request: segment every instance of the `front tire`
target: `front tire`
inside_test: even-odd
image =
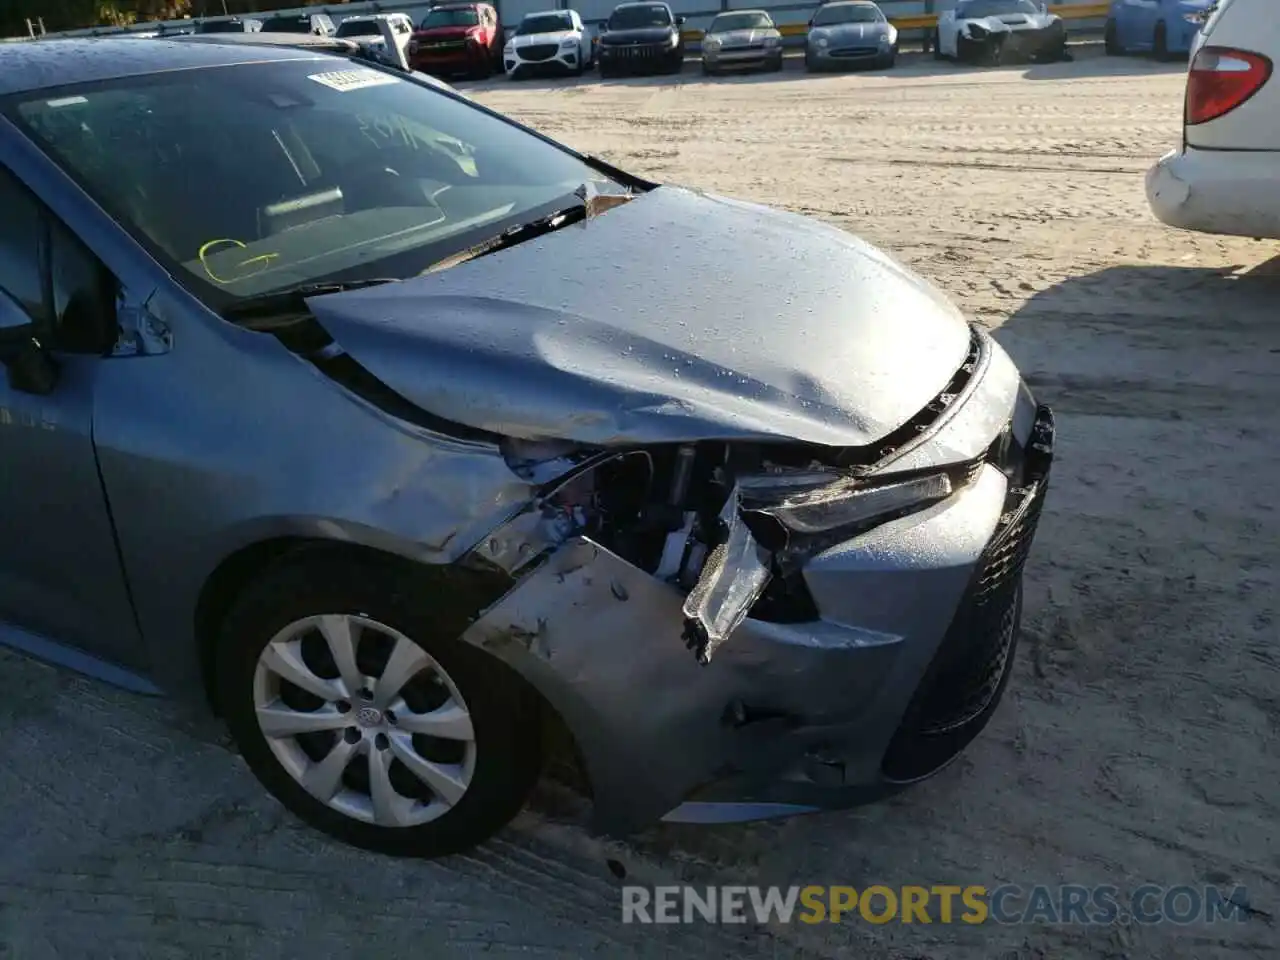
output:
[[[932,37],[932,51],[934,61],[941,61],[946,59],[942,51],[940,40],[940,34],[939,30],[935,28]]]
[[[1121,56],[1125,54],[1125,49],[1121,44],[1119,40],[1118,25],[1114,19],[1109,19],[1106,24],[1104,35],[1104,49],[1107,56]]]
[[[1155,60],[1159,62],[1169,62],[1172,58],[1168,48],[1167,27],[1162,21],[1156,25],[1153,41],[1153,55]]]
[[[540,764],[537,706],[529,689],[502,663],[458,639],[476,613],[493,600],[498,588],[442,568],[413,568],[376,560],[355,562],[321,548],[287,557],[252,584],[236,602],[220,631],[215,663],[219,705],[244,759],[263,784],[292,814],[342,842],[381,853],[429,858],[466,851],[491,837],[520,811],[538,775]]]

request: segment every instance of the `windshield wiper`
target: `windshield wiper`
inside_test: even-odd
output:
[[[614,206],[618,206],[632,199],[632,194],[599,194],[591,184],[583,184],[572,193],[578,202],[535,219],[509,228],[501,233],[430,265],[423,273],[435,272],[457,266],[468,261],[503,250],[570,225],[585,221]]]
[[[397,278],[374,278],[336,282],[317,282],[301,284],[285,289],[239,299],[222,310],[221,315],[227,320],[252,327],[255,321],[276,320],[308,314],[305,302],[308,298],[395,282]]]

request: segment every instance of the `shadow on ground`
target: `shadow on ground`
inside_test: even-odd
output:
[[[1044,400],[1073,407],[1084,402],[1090,413],[1111,413],[1121,416],[1162,416],[1181,420],[1189,414],[1183,405],[1226,412],[1241,398],[1229,395],[1246,387],[1273,365],[1280,350],[1280,333],[1275,304],[1280,301],[1280,256],[1275,243],[1259,242],[1259,262],[1215,268],[1165,265],[1118,266],[1064,281],[1032,295],[995,331],[997,337]]]

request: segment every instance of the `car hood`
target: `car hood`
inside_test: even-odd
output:
[[[786,439],[832,446],[865,446],[903,424],[939,394],[965,359],[971,337],[962,316],[937,290],[886,255],[846,232],[807,218],[673,186],[663,186],[593,218],[497,253],[403,282],[311,298],[307,305],[338,346],[393,390],[434,416],[508,437],[609,444],[743,438]]]
[[[514,48],[523,48],[531,45],[552,44],[558,44],[565,39],[576,39],[578,35],[574,30],[565,29],[559,31],[522,35],[514,37],[512,41]]]
[[[668,39],[675,30],[675,26],[666,26],[664,27],[649,27],[636,29],[608,31],[601,34],[600,43],[610,45],[619,44],[660,42]]]
[[[772,37],[780,37],[779,32],[773,28],[755,28],[711,33],[706,36],[716,39],[723,47],[729,48],[761,43],[766,39]]]
[[[999,15],[984,17],[964,18],[960,20],[961,25],[978,25],[992,32],[1032,30],[1038,30],[1046,28],[1059,19],[1055,14],[1047,13],[1028,14],[1017,13],[1015,14]]]
[[[819,36],[823,36],[833,39],[838,38],[842,40],[861,39],[877,40],[880,36],[888,33],[888,23],[848,23],[814,27],[811,33]]]

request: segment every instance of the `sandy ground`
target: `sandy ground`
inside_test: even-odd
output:
[[[892,74],[809,78],[794,68],[771,78],[537,82],[478,86],[476,97],[576,146],[652,176],[785,207],[842,225],[899,254],[991,327],[1059,417],[1059,455],[1052,493],[1029,573],[1025,637],[1011,690],[988,732],[945,774],[886,805],[759,827],[656,829],[624,846],[591,841],[567,818],[532,812],[474,856],[427,864],[390,861],[343,849],[298,826],[259,791],[235,758],[163,702],[137,698],[1,653],[7,693],[0,706],[0,957],[248,957],[453,955],[991,958],[1208,958],[1276,955],[1277,934],[1280,682],[1275,611],[1280,529],[1276,497],[1280,271],[1267,268],[1280,246],[1175,233],[1154,223],[1142,197],[1142,172],[1178,135],[1182,68],[1082,56],[1075,64],[982,71],[916,60]],[[825,926],[754,929],[622,926],[609,856],[644,878],[671,876],[726,883],[978,883],[1245,884],[1254,912],[1248,923],[1190,927]]]

